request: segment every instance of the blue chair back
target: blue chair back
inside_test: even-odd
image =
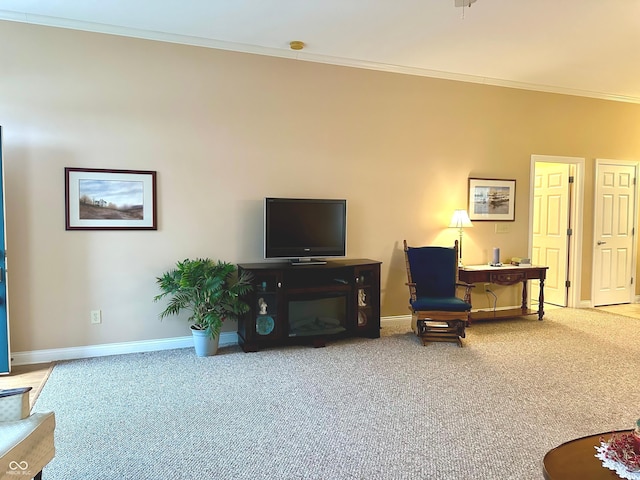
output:
[[[431,246],[423,247],[409,247],[407,253],[411,277],[411,281],[415,283],[416,293],[417,297],[432,297],[436,298],[455,297],[456,293],[456,285],[457,253],[455,248]]]

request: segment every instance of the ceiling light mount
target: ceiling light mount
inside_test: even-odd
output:
[[[470,7],[471,5],[472,4],[476,2],[478,0],[454,0],[455,4],[455,7]]]
[[[300,41],[291,41],[289,45],[292,50],[302,50],[305,46],[304,42]],[[476,0],[472,0],[474,1]]]

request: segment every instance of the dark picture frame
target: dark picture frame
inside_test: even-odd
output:
[[[99,169],[65,167],[65,206],[66,230],[157,230],[156,171]]]
[[[508,179],[468,178],[468,211],[470,220],[475,221],[515,221],[515,198],[516,180]]]

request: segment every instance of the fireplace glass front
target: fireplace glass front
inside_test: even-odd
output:
[[[303,298],[299,297],[288,300],[289,336],[306,336],[336,334],[346,330],[345,326],[348,312],[347,294],[343,292],[337,293],[328,293],[320,297],[314,294],[313,298]]]

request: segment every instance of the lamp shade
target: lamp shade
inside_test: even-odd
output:
[[[466,210],[464,209],[458,209],[454,211],[454,212],[449,225],[450,228],[466,228],[473,227],[473,225]]]

